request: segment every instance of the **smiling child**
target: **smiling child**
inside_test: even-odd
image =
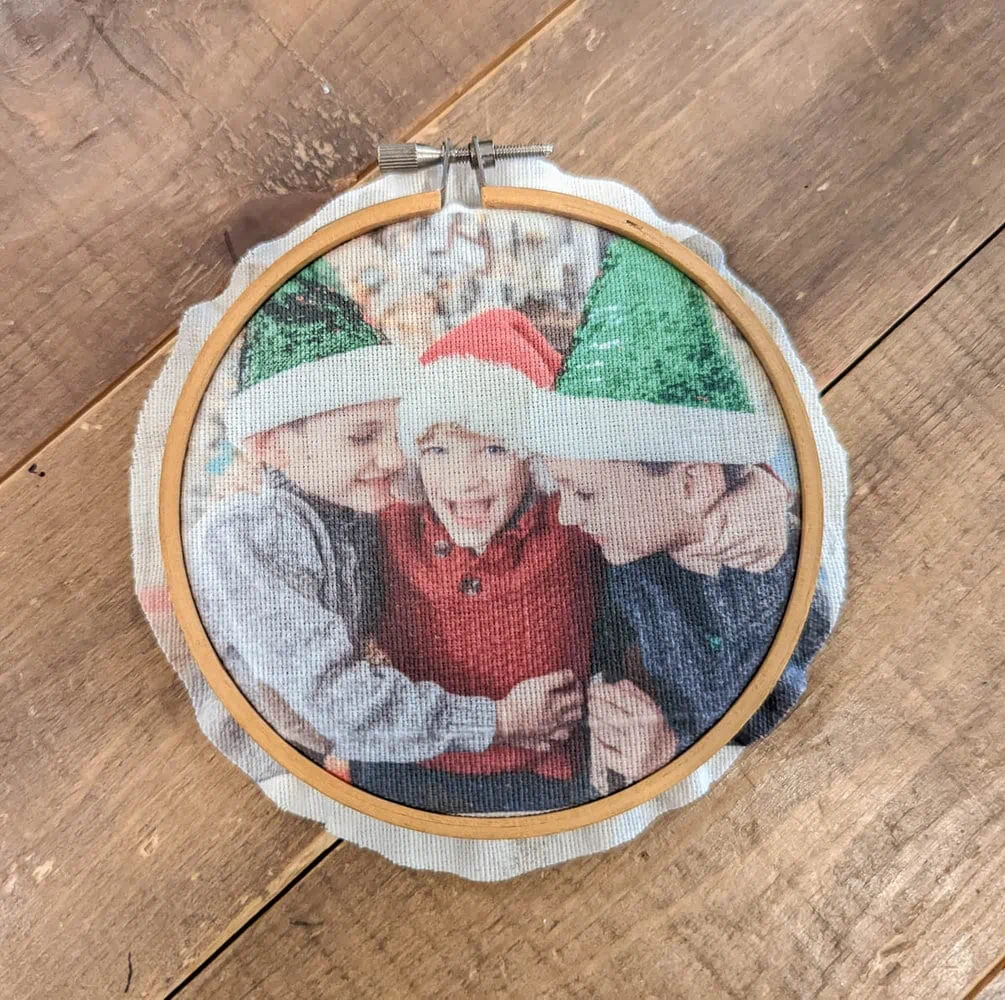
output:
[[[372,634],[384,599],[377,514],[392,502],[391,484],[405,464],[397,439],[397,402],[419,376],[418,358],[402,347],[388,343],[366,321],[356,303],[342,292],[327,263],[318,260],[276,293],[248,323],[240,356],[238,389],[224,415],[230,440],[263,469],[263,486],[255,492],[238,492],[212,505],[198,525],[191,570],[197,604],[208,633],[226,667],[251,700],[288,739],[320,762],[326,757],[412,762],[448,752],[479,752],[495,741],[546,736],[563,722],[545,701],[528,716],[521,691],[508,700],[449,690],[424,678],[411,679],[372,649]]]
[[[562,359],[522,314],[500,308],[483,313],[444,336],[421,358],[424,370],[415,392],[401,403],[401,444],[416,466],[424,503],[391,506],[380,518],[386,556],[387,609],[378,631],[379,643],[397,666],[415,681],[432,681],[453,694],[496,699],[535,679],[542,685],[536,696],[561,705],[566,724],[544,740],[447,752],[415,768],[381,767],[356,782],[395,787],[398,795],[418,807],[461,812],[505,812],[561,808],[591,797],[583,774],[584,749],[579,732],[591,656],[599,566],[596,549],[583,533],[558,524],[557,497],[547,497],[538,490],[520,434],[526,397],[535,389],[552,385]]]

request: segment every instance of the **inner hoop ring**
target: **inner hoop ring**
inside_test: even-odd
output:
[[[441,192],[433,191],[397,198],[362,209],[324,226],[270,265],[231,305],[203,345],[183,385],[167,434],[159,484],[159,529],[166,579],[175,613],[197,666],[236,722],[282,767],[327,797],[367,815],[415,831],[471,839],[516,839],[567,832],[610,818],[644,803],[683,780],[727,744],[741,729],[771,693],[797,645],[812,602],[821,561],[824,523],[822,472],[811,423],[795,379],[776,343],[745,301],[712,266],[682,244],[640,220],[600,203],[564,194],[528,188],[486,186],[480,189],[483,208],[539,212],[585,222],[632,240],[666,260],[700,286],[742,334],[762,366],[776,394],[790,434],[798,468],[801,505],[800,540],[792,588],[779,628],[766,656],[737,700],[702,737],[675,759],[642,780],[599,800],[563,810],[518,816],[494,817],[446,815],[402,806],[344,782],[290,746],[247,699],[221,661],[198,614],[186,568],[182,534],[182,481],[189,442],[201,402],[223,357],[250,317],[286,280],[326,252],[378,228],[437,212],[442,208]]]

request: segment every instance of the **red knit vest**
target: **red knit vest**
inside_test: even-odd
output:
[[[386,605],[376,639],[395,667],[415,681],[429,680],[456,694],[504,698],[521,680],[568,668],[585,684],[589,673],[600,566],[597,548],[578,529],[563,527],[557,519],[558,497],[537,500],[514,524],[496,535],[482,556],[454,544],[429,507],[396,504],[380,516],[385,556]],[[472,774],[530,770],[551,778],[571,778],[578,768],[583,749],[570,740],[544,753],[496,744],[482,752],[448,752],[423,763],[435,769]]]

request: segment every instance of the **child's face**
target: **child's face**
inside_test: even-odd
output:
[[[420,443],[419,470],[428,501],[455,544],[483,551],[494,535],[510,520],[529,484],[528,463],[511,451],[499,440],[439,426],[433,428]]]
[[[578,527],[593,538],[601,548],[604,557],[610,564],[624,564],[682,544],[700,531],[703,515],[713,498],[704,485],[697,489],[695,477],[688,473],[696,467],[683,463],[672,466],[665,475],[654,476],[638,462],[549,459],[546,467],[561,490],[559,516],[561,523]]]
[[[375,513],[392,503],[391,485],[404,463],[397,439],[397,400],[385,400],[344,407],[307,418],[295,425],[275,428],[259,451],[266,463],[282,470],[286,476],[308,494],[365,513]]]

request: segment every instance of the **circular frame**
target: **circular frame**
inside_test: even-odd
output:
[[[802,514],[796,570],[786,609],[766,656],[736,701],[703,736],[668,764],[630,786],[595,801],[561,810],[516,816],[492,817],[440,814],[399,804],[346,783],[290,746],[244,695],[218,656],[198,614],[186,568],[182,532],[182,483],[189,440],[203,397],[222,358],[254,312],[287,279],[327,251],[382,226],[434,213],[442,207],[440,192],[434,191],[393,199],[355,212],[323,227],[274,262],[229,307],[200,350],[180,392],[167,435],[159,485],[159,527],[166,578],[174,610],[193,657],[206,680],[239,725],[282,767],[331,799],[371,817],[420,832],[472,839],[510,839],[557,834],[605,820],[642,804],[681,781],[725,746],[754,714],[774,688],[799,640],[813,598],[821,560],[823,533],[823,495],[821,469],[811,424],[795,379],[773,339],[744,300],[712,266],[682,244],[640,220],[590,200],[535,188],[482,187],[482,207],[540,212],[586,222],[628,238],[650,250],[689,276],[727,314],[757,356],[778,398],[791,437],[798,467]]]

